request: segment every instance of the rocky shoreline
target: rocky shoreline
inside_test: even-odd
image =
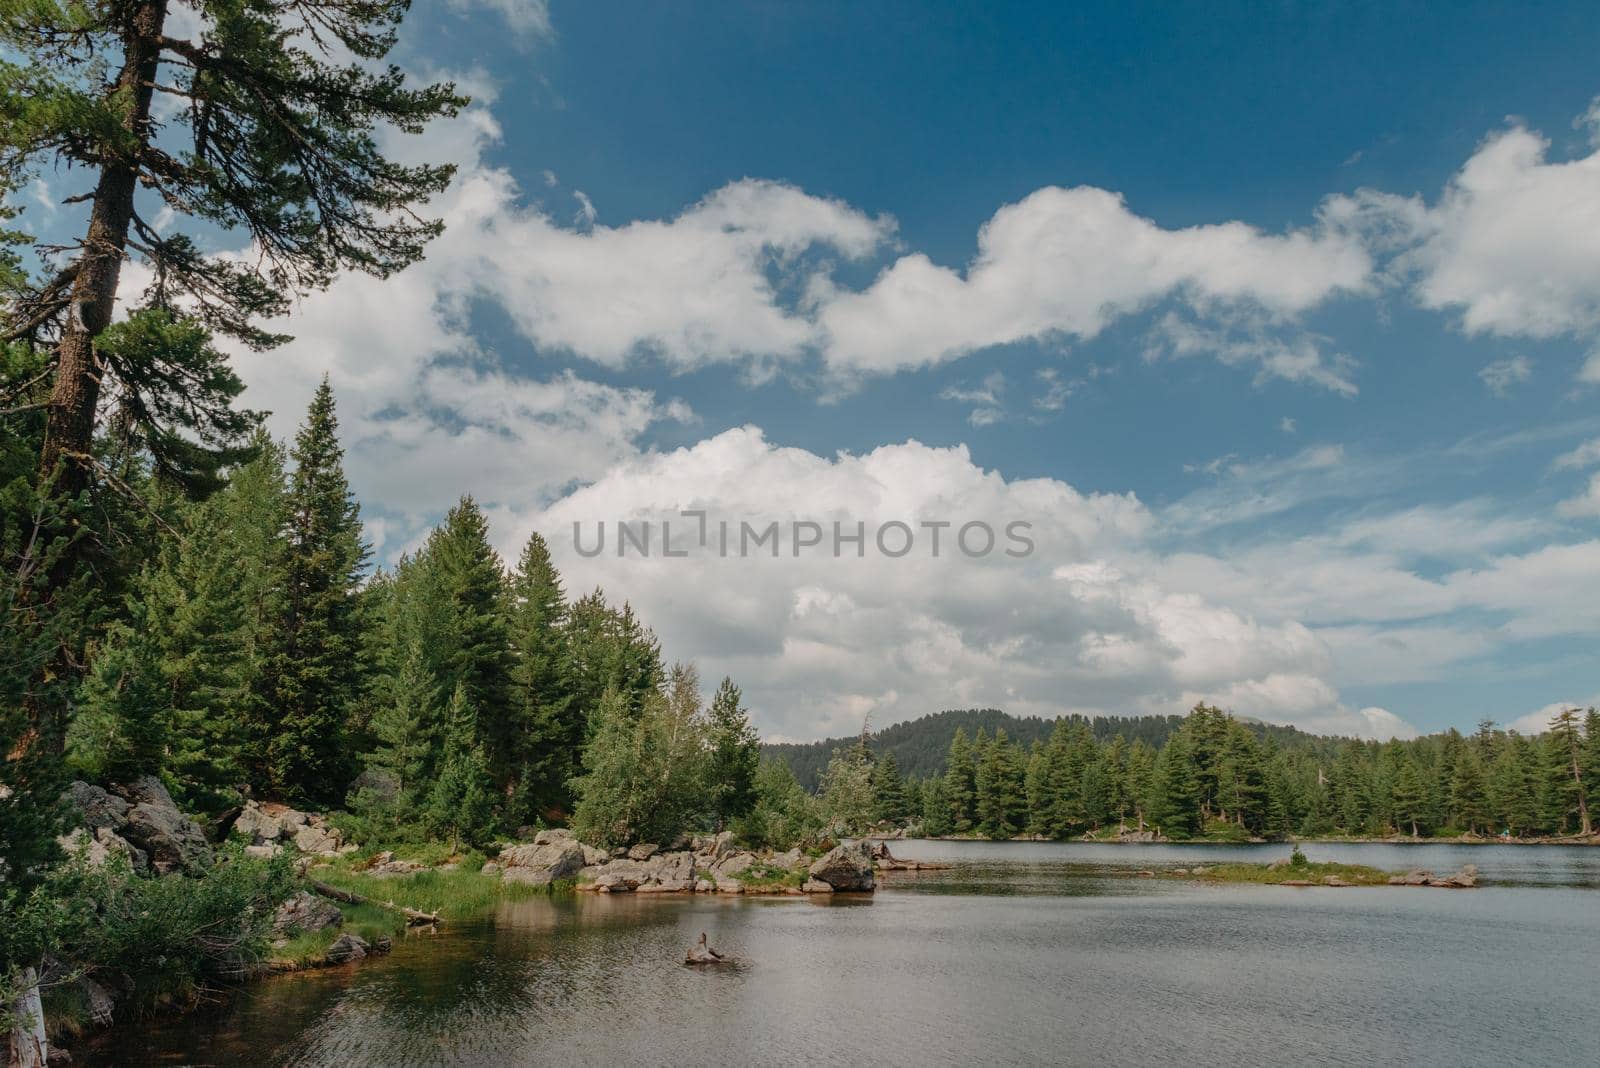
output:
[[[483,866],[484,874],[498,874],[503,881],[543,886],[570,880],[577,891],[608,894],[704,893],[790,895],[849,893],[869,893],[875,890],[877,872],[946,868],[947,866],[895,859],[883,843],[864,839],[836,845],[815,858],[796,848],[785,852],[747,850],[736,845],[730,832],[681,840],[665,848],[655,843],[642,843],[613,851],[582,843],[567,830],[553,829],[536,832],[532,842],[503,848],[497,859]]]

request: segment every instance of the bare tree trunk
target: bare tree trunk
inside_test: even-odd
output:
[[[16,1021],[10,1034],[8,1068],[45,1068],[49,1056],[37,972],[32,968],[26,968],[22,974],[25,991],[9,1009]]]
[[[104,162],[96,188],[88,231],[76,271],[68,317],[59,343],[56,376],[47,410],[46,435],[40,458],[40,475],[47,479],[59,471],[58,496],[73,496],[87,486],[87,469],[82,461],[90,451],[101,382],[101,367],[94,351],[94,339],[110,325],[134,203],[139,167],[137,159],[111,157]],[[115,88],[131,102],[122,125],[143,146],[150,136],[150,104],[160,56],[159,40],[166,16],[166,0],[145,0],[131,8],[124,30],[124,61]]]

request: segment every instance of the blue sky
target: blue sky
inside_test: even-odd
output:
[[[1535,726],[1550,704],[1600,698],[1600,444],[1600,273],[1600,23],[1584,5],[1125,5],[581,4],[454,0],[414,12],[397,59],[412,71],[456,76],[478,99],[468,116],[396,149],[461,164],[459,183],[437,206],[452,227],[425,263],[384,285],[353,278],[305,301],[287,327],[298,340],[271,357],[239,356],[254,397],[287,433],[317,375],[331,373],[350,429],[352,469],[381,558],[405,550],[461,491],[485,503],[507,556],[535,528],[547,534],[575,589],[598,583],[639,605],[672,654],[737,677],[767,734],[802,739],[972,703],[1042,713],[1175,711],[1202,697],[1265,719],[1382,736],[1497,720]],[[582,560],[569,551],[571,522],[670,515],[693,502],[732,516],[1027,515],[1044,534],[1027,565],[920,560],[889,563]]]

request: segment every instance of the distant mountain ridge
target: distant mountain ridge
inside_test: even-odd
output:
[[[999,729],[1026,749],[1036,740],[1047,741],[1058,720],[1034,716],[1019,717],[994,708],[944,710],[890,726],[873,733],[870,746],[879,756],[892,752],[902,774],[922,779],[942,772],[950,741],[959,726],[971,737],[981,728],[991,736]],[[1072,724],[1086,724],[1100,743],[1121,734],[1129,743],[1139,739],[1158,749],[1183,722],[1183,715],[1091,718],[1073,714],[1061,718]],[[763,743],[763,755],[786,761],[803,787],[814,791],[835,749],[855,743],[854,736],[803,743]],[[1321,739],[1294,728],[1242,721],[1263,738],[1270,737],[1285,746],[1312,744]]]

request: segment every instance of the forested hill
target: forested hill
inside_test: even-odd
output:
[[[981,728],[991,737],[999,728],[1026,750],[1036,740],[1047,741],[1058,720],[1033,716],[1019,717],[994,708],[945,710],[884,728],[872,736],[871,747],[878,755],[892,753],[903,776],[923,778],[942,772],[950,743],[957,728],[964,728],[970,738]],[[1105,742],[1120,734],[1129,743],[1139,739],[1158,750],[1183,722],[1183,716],[1101,717],[1092,719],[1079,715],[1062,716],[1068,725],[1087,724],[1097,742]],[[764,743],[763,754],[784,760],[804,787],[814,791],[834,750],[854,742],[855,737],[826,739],[809,743]],[[1245,722],[1262,739],[1270,736],[1281,746],[1309,745],[1321,740],[1291,727]]]

